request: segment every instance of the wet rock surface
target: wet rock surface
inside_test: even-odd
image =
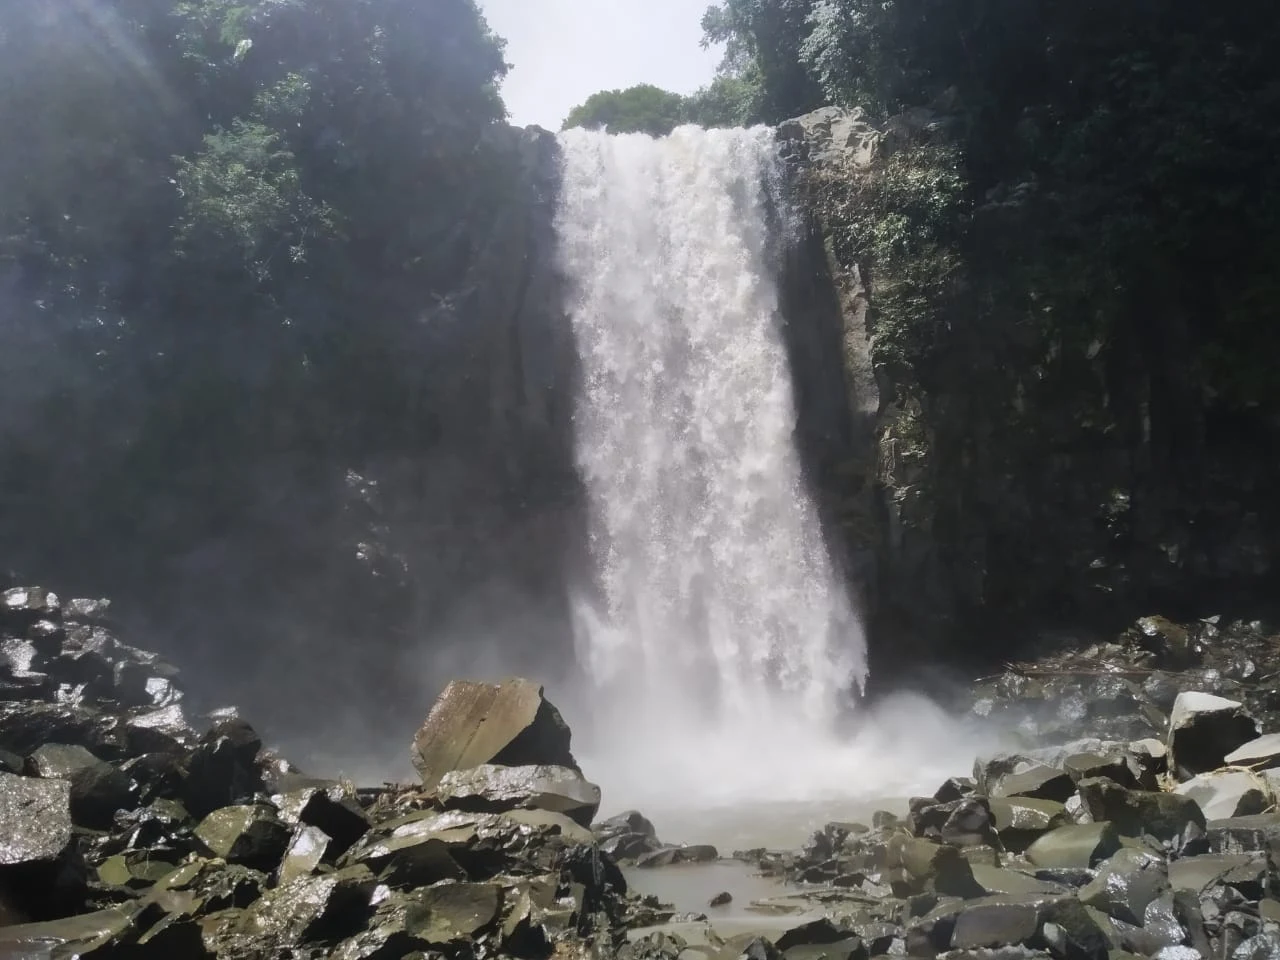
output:
[[[792,885],[768,900],[743,903],[717,885],[700,898],[708,913],[683,915],[652,897],[630,895],[621,868],[691,870],[721,856],[711,845],[665,843],[637,810],[597,820],[601,794],[573,762],[568,728],[538,686],[523,680],[449,685],[412,745],[422,784],[372,789],[307,776],[273,752],[235,711],[219,711],[192,727],[176,674],[156,658],[120,643],[109,631],[102,606],[31,589],[14,594],[0,613],[0,837],[0,957],[425,958],[563,960],[865,960],[895,956],[963,960],[1177,960],[1280,957],[1278,705],[1270,677],[1280,675],[1280,642],[1256,625],[1176,624],[1150,617],[1115,642],[1023,664],[974,684],[973,711],[1019,733],[1022,742],[909,803],[905,815],[877,812],[868,823],[830,822],[799,851],[757,851],[733,855]]]
[[[578,770],[570,749],[571,732],[558,711],[543,695],[542,688],[527,680],[513,678],[498,684],[452,681],[441,694],[413,742],[412,759],[426,787],[434,787],[446,773],[491,764],[504,766],[555,765]]]

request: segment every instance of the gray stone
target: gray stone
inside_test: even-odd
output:
[[[967,905],[957,916],[951,939],[951,947],[959,949],[1002,946],[1021,943],[1031,940],[1039,930],[1040,918],[1039,902],[1002,902],[993,897],[991,902],[976,902]]]
[[[342,854],[366,833],[370,827],[369,820],[357,802],[349,797],[345,788],[337,783],[322,786],[305,787],[272,796],[272,802],[277,808],[279,819],[287,825],[308,825],[321,830],[329,838],[327,858],[332,859]]]
[[[1171,862],[1168,867],[1169,880],[1174,891],[1186,891],[1198,896],[1205,890],[1222,882],[1226,875],[1255,863],[1261,863],[1265,871],[1265,855],[1258,853],[1239,853],[1235,854],[1210,854],[1179,858]]]
[[[285,885],[296,879],[313,874],[325,858],[331,839],[325,832],[316,827],[300,824],[294,830],[277,873],[277,885]]]
[[[470,769],[487,763],[508,766],[543,765],[563,766],[579,770],[570,751],[571,732],[556,708],[543,695],[542,688],[529,680],[514,678],[498,684],[453,681],[443,690],[413,742],[412,760],[426,787],[434,787],[448,771]]]
[[[1280,955],[1280,932],[1274,931],[1266,931],[1252,937],[1238,945],[1231,955],[1231,960],[1276,960]],[[1182,960],[1182,958],[1171,958],[1171,960]],[[1162,956],[1156,960],[1165,960]]]
[[[636,867],[649,869],[683,863],[701,863],[712,862],[720,858],[717,848],[711,845],[699,844],[690,845],[669,845],[636,858]]]
[[[1227,764],[1245,766],[1257,769],[1280,767],[1280,732],[1261,736],[1244,744],[1226,755],[1224,759]]]
[[[1021,851],[1041,835],[1055,828],[1070,823],[1066,807],[1058,801],[1024,797],[996,798],[989,801],[990,808],[995,828],[1005,849],[1016,852]]]
[[[35,862],[58,860],[67,849],[72,837],[71,784],[64,780],[43,780],[0,773],[0,867]]]
[[[847,162],[857,166],[867,166],[876,158],[883,134],[864,119],[860,110],[848,111],[838,107],[823,107],[812,112],[785,122],[779,125],[777,135],[780,140],[803,144],[807,148],[809,159],[823,163]]]
[[[93,955],[101,949],[119,943],[133,928],[134,919],[143,911],[141,905],[129,904],[99,911],[56,920],[0,928],[0,958],[7,960],[52,960],[63,957],[79,958]]]
[[[1258,815],[1221,819],[1208,822],[1206,829],[1210,850],[1215,853],[1236,853],[1270,850],[1280,853],[1280,813],[1267,813]]]
[[[1096,877],[1077,894],[1081,902],[1096,908],[1114,919],[1140,926],[1144,923],[1144,915],[1149,904],[1166,893],[1171,888],[1163,858],[1133,849],[1122,849],[1100,865]]]
[[[441,778],[436,788],[436,799],[443,808],[482,812],[501,812],[519,808],[548,810],[566,815],[583,826],[589,827],[599,807],[600,793],[599,787],[585,780],[577,770],[560,766],[502,766],[487,764],[469,769],[450,771]]]
[[[1170,715],[1168,736],[1169,766],[1181,779],[1222,767],[1227,755],[1258,737],[1259,733],[1256,723],[1245,711],[1240,702],[1201,692],[1183,692],[1178,695]]]
[[[1176,787],[1173,792],[1194,800],[1202,810],[1206,819],[1213,820],[1258,814],[1263,812],[1273,804],[1270,787],[1264,779],[1254,774],[1242,771],[1215,771],[1210,773],[1199,774]]]
[[[1045,834],[1034,842],[1026,851],[1026,857],[1034,866],[1052,868],[1085,868],[1092,867],[1114,854],[1120,847],[1119,833],[1114,825],[1108,822],[1097,822],[1088,824],[1076,824],[1060,827]]]
[[[922,839],[896,835],[890,841],[887,852],[889,866],[903,869],[919,892],[930,892],[949,896],[968,897],[981,895],[982,891],[974,879],[971,866],[959,850],[954,847]]]
[[[56,594],[41,587],[16,587],[0,591],[0,626],[6,626],[16,630],[22,630],[31,624],[41,620],[58,620],[61,615],[61,604]]]
[[[1080,795],[1094,822],[1110,821],[1121,834],[1132,836],[1152,836],[1162,841],[1184,842],[1189,838],[1202,835],[1206,824],[1204,815],[1195,801],[1188,797],[1157,791],[1129,790],[1104,777],[1080,781],[1078,785]]]
[[[290,841],[290,832],[287,826],[278,819],[270,808],[256,805],[222,807],[208,815],[195,829],[194,836],[209,853],[230,863],[240,864],[267,872],[276,870]]]
[[[1006,895],[1063,893],[1067,890],[1063,885],[1047,882],[1019,871],[1002,867],[971,863],[971,872],[976,883],[987,895],[1006,894]]]
[[[1063,802],[1075,792],[1074,782],[1066,772],[1049,766],[1037,765],[1003,775],[988,787],[991,798],[1008,798],[1019,797],[1043,799]]]
[[[63,779],[69,782],[72,819],[78,824],[96,829],[109,829],[118,811],[134,809],[137,805],[139,792],[135,783],[123,772],[95,756],[87,749],[79,745],[46,744],[32,753],[27,762],[34,774],[45,779]]]

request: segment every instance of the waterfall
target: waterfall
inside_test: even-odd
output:
[[[557,220],[559,255],[582,370],[575,415],[577,464],[587,493],[594,582],[579,590],[577,650],[593,694],[591,709],[597,726],[623,725],[632,741],[667,731],[674,738],[713,735],[755,758],[780,729],[827,728],[865,674],[865,647],[850,596],[826,549],[815,506],[805,486],[793,435],[796,413],[771,249],[778,241],[777,221],[786,219],[775,140],[769,129],[707,131],[685,126],[663,139],[575,130],[562,133],[563,185]]]

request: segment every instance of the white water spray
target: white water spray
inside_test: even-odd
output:
[[[598,582],[580,597],[579,655],[596,689],[591,710],[605,731],[625,723],[635,737],[737,747],[757,759],[782,729],[806,728],[808,737],[823,736],[866,671],[863,634],[844,584],[830,561],[793,441],[796,414],[770,249],[769,212],[782,209],[776,144],[770,129],[706,131],[686,126],[665,139],[570,130],[560,137],[564,158],[563,191],[557,226],[571,319],[583,369],[575,420],[578,465],[589,497],[591,543]]]

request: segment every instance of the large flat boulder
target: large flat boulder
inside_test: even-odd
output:
[[[600,804],[600,787],[585,780],[579,772],[567,767],[548,765],[506,767],[490,764],[485,764],[471,769],[450,771],[443,776],[436,788],[436,799],[444,808],[482,812],[503,812],[519,808],[548,810],[563,814],[583,826],[590,826]]]
[[[412,744],[412,760],[426,787],[434,788],[446,773],[491,764],[506,766],[551,765],[579,769],[570,751],[571,732],[556,707],[544,697],[542,687],[528,680],[513,678],[496,684],[452,680],[437,700]]]

